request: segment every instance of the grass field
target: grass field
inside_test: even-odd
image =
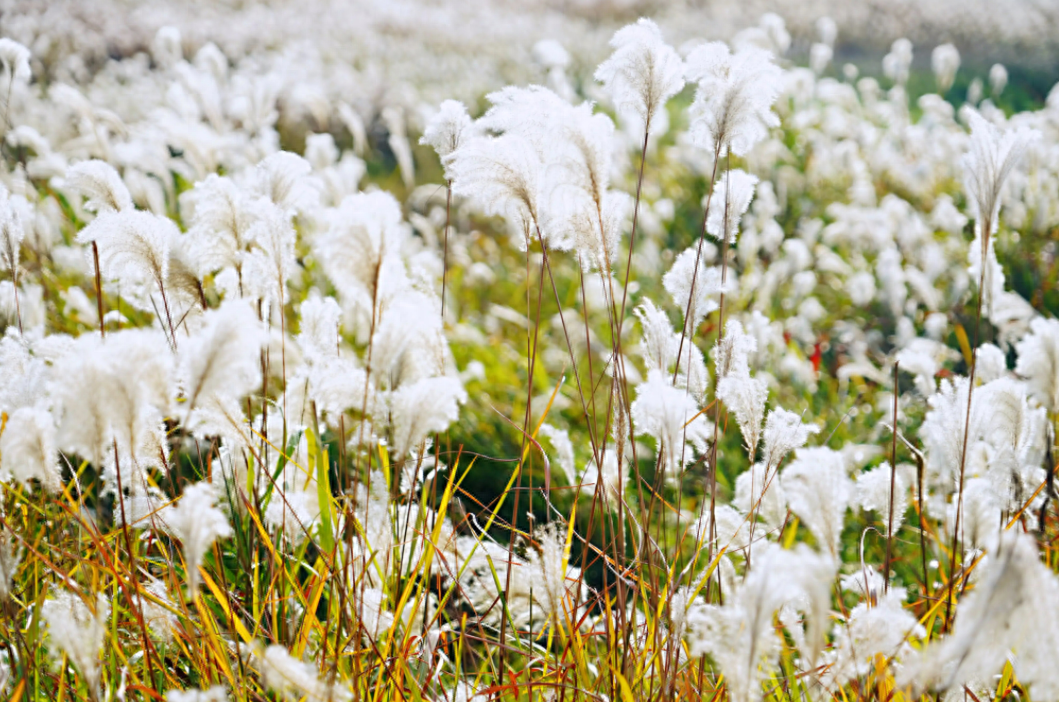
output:
[[[469,57],[388,37],[378,60],[345,60],[327,33],[316,47],[269,23],[314,18],[247,8],[264,30],[255,41],[240,24],[223,48],[163,27],[153,38],[106,42],[111,10],[100,12],[94,30],[49,29],[29,11],[0,39],[0,691],[8,700],[1059,700],[1059,529],[1054,448],[1059,413],[1059,100],[1050,93],[1054,77],[1031,62],[999,70],[978,46],[962,64],[897,41],[883,60],[844,49],[826,21],[804,34],[770,14],[722,42],[669,43],[649,19],[626,26],[587,60],[597,36]]]

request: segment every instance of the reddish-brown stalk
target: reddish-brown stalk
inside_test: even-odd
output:
[[[124,500],[124,494],[116,439],[113,439],[113,448],[118,499],[122,522],[122,528],[127,551],[130,561],[130,579],[134,593],[139,597],[139,584],[135,554],[129,532]],[[126,594],[129,607],[135,616],[141,632],[144,648],[144,653],[148,674],[148,679],[153,682],[154,677],[151,653],[151,645],[142,613],[142,600],[137,602],[129,592],[126,583],[122,589]],[[115,571],[115,575],[121,581],[120,577]]]
[[[159,279],[158,284],[162,299],[168,327],[169,329],[174,351],[176,350],[177,343],[175,333],[175,329],[172,320],[166,294],[161,279]]]
[[[713,164],[696,254],[688,303],[684,313],[684,321],[678,348],[677,359],[681,356],[685,339],[689,332],[689,321],[701,259],[702,249],[706,234],[708,218],[714,192],[722,142],[719,138],[715,143]],[[715,413],[714,438],[711,450],[711,458],[709,468],[711,477],[710,486],[710,517],[707,544],[707,562],[712,561],[712,542],[714,537],[716,502],[716,475],[717,445],[719,434],[720,405],[716,402]],[[718,336],[718,344],[723,338],[723,322],[724,300],[723,286],[727,271],[727,233],[725,233],[722,249],[722,291],[720,297]],[[675,382],[679,368],[679,360],[674,369],[673,381]],[[730,151],[729,149],[727,167],[730,171]],[[707,587],[706,596],[709,601],[710,588]],[[700,522],[702,516],[700,507]]]
[[[100,330],[101,338],[105,338],[104,305],[102,289],[98,248],[97,243],[93,240],[91,244],[93,255],[95,274],[95,283]]]
[[[965,472],[973,394],[976,376],[976,363],[979,340],[986,271],[989,264],[987,255],[992,221],[988,219],[982,223],[982,238],[981,269],[977,299],[974,332],[974,344],[971,349],[968,394],[961,451],[957,508],[955,517],[948,589],[946,603],[945,628],[950,629],[956,569],[956,564],[960,541],[960,531],[965,481]]]
[[[891,467],[889,503],[889,511],[886,548],[884,566],[884,581],[885,591],[889,592],[890,571],[893,534],[895,489],[897,464],[896,462],[897,426],[898,396],[898,380],[899,362],[895,361],[893,371],[893,416],[891,454]]]
[[[372,311],[365,362],[365,386],[362,402],[360,426],[358,431],[357,452],[358,458],[364,441],[364,431],[367,420],[367,405],[370,387],[374,334],[378,318],[378,289],[381,264],[381,260],[376,262],[373,279],[372,290]],[[372,450],[366,450],[368,464],[366,468],[365,489],[365,496],[370,495],[372,478],[371,473]],[[360,586],[360,600],[363,601],[366,584],[366,578],[362,578]],[[362,557],[363,561],[363,569],[366,573],[370,558],[366,552]],[[354,469],[353,483],[355,495],[359,476]],[[350,632],[351,636],[358,635],[361,622],[358,617],[357,631]],[[365,510],[367,510],[367,501],[365,501]],[[355,468],[360,466],[358,460]]]
[[[524,462],[527,455],[526,446],[529,435],[532,407],[533,385],[540,314],[545,268],[542,260],[537,289],[537,298],[536,317],[532,330],[527,328],[528,365],[526,407],[523,426],[519,460],[516,468],[518,472],[511,526],[511,536],[508,547],[508,560],[505,584],[505,592],[510,590],[511,576],[514,554],[514,535],[517,530],[517,521]],[[526,290],[527,322],[532,314],[531,301],[530,248],[530,242],[527,236],[525,240]],[[507,632],[506,599],[504,603],[505,614],[501,619],[500,644],[500,663],[501,675],[507,670],[506,636]],[[532,496],[530,502],[532,507]]]

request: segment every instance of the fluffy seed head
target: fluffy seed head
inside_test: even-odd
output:
[[[638,119],[647,129],[658,110],[684,87],[683,63],[675,51],[663,41],[660,29],[653,21],[642,17],[634,24],[630,24],[617,31],[609,43],[615,52],[598,67],[594,77],[602,83],[621,113]]]

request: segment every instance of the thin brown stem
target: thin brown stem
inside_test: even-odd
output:
[[[899,362],[895,361],[893,371],[893,415],[891,457],[891,466],[888,525],[884,567],[884,582],[885,592],[889,591],[890,572],[894,523],[894,503],[896,483],[896,472],[897,468],[896,459],[897,430],[898,394],[898,380]]]
[[[124,496],[118,450],[116,439],[112,442],[115,464],[115,470],[119,508],[121,515],[123,535],[130,561],[129,567],[131,576],[129,579],[138,596],[138,585],[139,581],[133,544],[129,531],[125,507]],[[138,601],[133,601],[130,595],[129,605],[135,616],[141,632],[148,675],[148,680],[153,681],[154,677],[150,642],[142,612],[142,598]],[[127,588],[123,588],[128,596]]]
[[[105,317],[100,268],[99,256],[97,242],[91,241],[95,272],[95,285],[101,338],[105,338],[105,324],[104,319]]]
[[[175,331],[164,287],[160,279],[158,283],[162,299],[167,322],[174,350],[176,350],[177,343],[176,338]]]
[[[962,441],[958,490],[958,497],[954,528],[946,608],[946,627],[950,626],[956,570],[957,555],[960,550],[960,531],[964,489],[967,451],[969,439],[972,402],[975,384],[977,352],[979,341],[986,271],[988,267],[987,255],[991,222],[986,222],[983,226],[981,269],[977,299],[974,332],[974,344],[971,349],[968,394],[965,416],[965,423]]]

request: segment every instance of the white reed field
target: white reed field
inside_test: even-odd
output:
[[[782,16],[735,4],[696,34],[704,10],[690,3],[650,12],[641,2],[468,2],[143,3],[6,1],[0,19],[0,697],[17,701],[606,702],[1059,702],[1059,451],[1059,93],[1046,66],[1053,45],[1019,48],[1059,17],[1015,0],[991,23],[945,23],[939,10],[914,15],[955,41],[922,44],[913,19],[890,7],[873,38],[869,13],[825,1]]]

